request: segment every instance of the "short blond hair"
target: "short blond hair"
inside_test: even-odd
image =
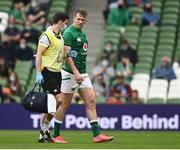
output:
[[[76,16],[78,13],[85,18],[89,15],[88,14],[86,10],[84,9],[78,9],[75,14]]]

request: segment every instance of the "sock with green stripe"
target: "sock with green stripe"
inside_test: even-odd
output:
[[[56,119],[54,121],[54,132],[52,136],[55,137],[59,136],[60,134],[60,130],[62,123],[63,122]]]
[[[100,134],[101,134],[101,132],[99,128],[99,126],[97,120],[91,120],[90,123],[93,133],[94,138],[95,137]]]

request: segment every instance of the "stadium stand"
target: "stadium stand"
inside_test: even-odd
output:
[[[152,104],[167,104],[165,103],[173,104],[180,103],[180,96],[177,91],[179,88],[179,80],[178,71],[175,71],[177,79],[167,82],[161,79],[152,79],[152,73],[154,68],[161,64],[161,58],[164,56],[168,56],[171,60],[172,65],[177,56],[180,56],[180,27],[179,29],[180,20],[179,16],[180,10],[180,0],[151,0],[154,12],[160,16],[160,22],[155,26],[145,26],[141,25],[141,15],[143,11],[143,7],[142,5],[127,7],[128,11],[131,13],[132,17],[138,20],[135,24],[130,22],[122,31],[121,27],[105,25],[105,33],[103,37],[103,42],[101,48],[103,49],[104,44],[108,41],[112,41],[114,45],[114,50],[116,53],[124,38],[127,40],[131,47],[137,50],[138,60],[134,68],[133,73],[133,78],[130,83],[132,90],[138,90],[139,96],[143,103]],[[33,61],[17,61],[16,66],[14,70],[17,74],[20,82],[23,93],[22,95],[30,89],[31,89],[34,84],[35,74],[34,66]],[[0,3],[0,38],[2,43],[2,35],[8,25],[8,18],[10,17],[14,4],[12,0],[1,0]],[[46,20],[47,25],[54,13],[58,11],[67,12],[71,3],[71,0],[49,0],[48,7],[45,16]],[[47,26],[36,25],[38,24],[32,24],[32,28],[40,32]],[[28,46],[32,48],[34,53],[36,52],[36,43],[29,41]],[[17,102],[21,102],[21,96],[11,95]],[[23,31],[24,26],[20,24],[17,24],[16,27],[19,31]],[[0,79],[0,84],[5,87],[7,83],[5,80]],[[97,99],[97,102],[100,103],[104,102],[103,98],[100,95]],[[116,59],[114,59],[113,65],[116,65]],[[156,80],[158,80],[158,84],[153,85]],[[103,52],[101,50],[100,54],[101,56]],[[108,81],[107,83],[112,83]]]
[[[16,60],[15,64],[15,68],[8,68],[9,72],[9,73],[14,72],[17,74],[17,79],[20,84],[21,89],[22,93],[19,95],[13,94],[13,90],[11,86],[9,76],[7,76],[4,78],[0,77],[0,84],[4,89],[9,88],[11,92],[10,91],[9,98],[15,99],[15,102],[20,103],[23,95],[34,86],[35,80],[35,79],[34,59],[33,59],[29,61],[27,60]],[[52,15],[57,12],[61,11],[62,12],[68,12],[71,2],[71,0],[49,0],[48,3],[44,4],[41,8],[41,4],[38,4],[41,10],[45,12],[45,23],[40,25],[35,23],[32,23],[32,29],[36,32],[34,33],[39,33],[38,37],[42,31],[48,26],[48,24],[52,18]],[[18,7],[24,7],[25,14],[28,15],[29,8],[33,2],[32,0],[31,2],[27,4],[22,1],[23,3],[20,4],[19,1],[15,2],[11,0],[1,0],[0,3],[0,37],[1,47],[3,44],[3,40],[4,32],[8,26],[8,21],[11,16],[12,18],[12,11]],[[30,23],[27,23],[28,18],[25,21],[24,19],[24,24],[17,24],[17,22],[15,26],[19,33],[20,32],[20,36],[24,35],[22,33],[26,28],[26,24],[30,26],[31,26]],[[32,48],[34,55],[36,52],[37,40],[35,41],[28,41],[28,47]],[[16,49],[16,46],[13,46],[14,50]],[[17,47],[21,44],[19,43],[18,42]],[[44,6],[48,4],[48,7]],[[2,73],[0,70],[0,74]],[[24,33],[27,35],[29,34]],[[31,37],[35,38],[34,36]]]
[[[149,87],[149,91],[147,103],[150,104],[155,104],[159,103],[160,104],[164,104],[166,99],[168,86],[168,81],[164,79],[152,79]]]
[[[115,50],[121,43],[122,39],[126,39],[133,48],[137,49],[138,57],[138,63],[135,65],[133,77],[132,81],[130,83],[132,90],[138,90],[140,99],[141,97],[144,103],[151,104],[161,104],[172,103],[170,104],[180,103],[179,96],[177,90],[179,86],[179,78],[168,82],[167,80],[163,79],[152,79],[152,73],[154,68],[161,64],[161,58],[164,56],[168,56],[171,60],[172,65],[176,57],[180,55],[180,42],[179,38],[180,38],[179,26],[180,0],[174,0],[170,1],[166,0],[150,0],[153,7],[153,11],[160,16],[160,20],[157,26],[142,26],[140,22],[141,14],[143,10],[143,6],[136,6],[127,8],[134,18],[135,17],[139,19],[138,24],[130,24],[125,27],[124,33],[121,32],[120,27],[114,27],[106,25],[105,31],[106,33],[104,37],[105,39],[107,34],[108,35],[114,34],[118,37],[109,38],[115,45]],[[175,72],[178,74],[178,67]]]
[[[167,103],[170,104],[175,104],[180,103],[180,92],[179,94],[180,86],[180,80],[176,79],[175,80],[171,80],[169,87],[169,91],[167,99]]]
[[[132,80],[130,84],[132,89],[137,90],[138,90],[139,93],[139,97],[143,103],[146,103],[147,96],[148,94],[149,80],[147,77],[148,76],[147,74],[143,74],[144,77],[137,75],[139,76],[137,79],[137,76]]]

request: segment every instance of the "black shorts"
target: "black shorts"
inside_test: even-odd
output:
[[[60,93],[61,93],[61,81],[62,79],[61,72],[54,72],[50,71],[46,68],[45,67],[42,71],[42,76],[43,74],[44,81],[42,85],[43,91],[47,93],[54,94],[52,95],[56,95]]]

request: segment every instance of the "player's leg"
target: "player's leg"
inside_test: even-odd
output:
[[[43,113],[42,115],[41,113],[41,128],[39,138],[38,142],[39,141],[40,143],[49,142],[47,141],[52,142],[53,142],[49,131],[49,124],[52,119],[54,116],[55,115],[47,114]],[[54,97],[56,97],[57,105],[57,109],[61,104],[62,100],[61,96],[62,98],[61,94],[59,94]],[[47,139],[48,137],[48,141]]]
[[[96,106],[95,99],[95,95],[92,85],[91,81],[89,77],[86,77],[83,82],[82,82],[80,86],[79,93],[81,97],[85,102],[86,106],[86,113],[87,117],[90,122],[92,128],[93,134],[94,138],[95,137],[101,133],[101,132],[98,125],[97,118]]]
[[[67,143],[67,141],[66,141],[60,136],[60,132],[64,117],[66,111],[71,103],[72,97],[73,97],[73,93],[61,93],[62,95],[62,103],[57,110],[55,115],[54,124],[54,130],[53,137],[53,141],[57,143]]]
[[[50,114],[46,114],[45,113],[41,114],[41,128],[39,137],[38,142],[41,143],[46,143],[53,142],[53,141],[50,135],[49,127],[49,123],[53,117],[54,116]]]
[[[81,88],[79,91],[79,93],[81,97],[85,102],[86,106],[86,113],[87,117],[90,122],[93,132],[93,135],[94,137],[100,134],[101,132],[98,125],[97,120],[97,114],[96,109],[95,96],[92,88]]]
[[[114,137],[103,135],[105,134],[102,134],[99,128],[98,122],[97,119],[96,105],[95,100],[95,96],[94,89],[92,88],[81,88],[79,91],[79,93],[82,98],[85,102],[86,106],[86,111],[87,117],[89,121],[93,132],[93,137],[94,135],[93,141],[94,143],[98,143],[105,142],[113,140]]]
[[[44,125],[47,115],[46,113],[42,113],[41,115],[41,119],[40,122],[41,120],[40,126],[41,124],[41,129],[44,128]]]
[[[72,87],[77,84],[74,78],[73,79],[73,75],[63,70],[62,71],[62,80],[61,87],[62,103],[57,110],[55,114],[54,129],[54,133],[53,138],[54,142],[59,143],[67,143],[60,135],[61,125],[62,125],[65,113],[68,107],[71,103],[71,102],[74,92],[76,92],[76,90],[72,90]]]
[[[62,102],[62,94],[60,94],[62,93],[58,94],[54,97],[56,97],[57,107],[56,108],[58,109]]]
[[[50,93],[54,95],[56,99],[57,103],[57,105],[60,105],[61,103],[60,93],[61,79],[61,73],[59,72],[52,72],[48,70],[46,69],[48,68],[44,68],[42,72],[42,74],[44,78],[44,83],[42,85],[44,92]],[[42,124],[40,132],[40,137],[38,141],[41,142],[53,142],[53,141],[50,134],[49,129],[49,124],[51,120],[53,117],[54,116],[50,114],[42,115],[42,119],[41,124]]]

